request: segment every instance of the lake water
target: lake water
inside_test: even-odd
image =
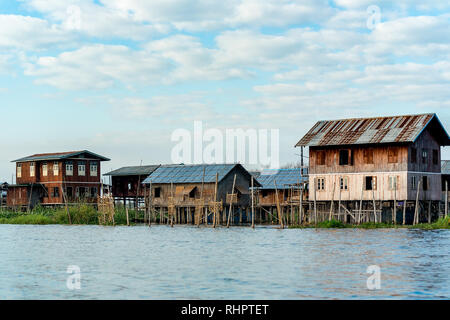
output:
[[[269,227],[259,227],[254,230],[242,227],[222,228],[199,228],[187,226],[117,227],[83,226],[34,226],[0,225],[0,299],[375,299],[450,299],[450,231],[442,230],[432,231],[387,229],[383,230],[324,230],[302,229],[281,230]],[[367,268],[370,264],[381,267],[381,289],[367,290]],[[65,282],[69,276],[66,269],[71,265],[80,266],[81,289],[69,290]]]

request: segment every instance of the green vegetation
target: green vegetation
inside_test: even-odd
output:
[[[0,209],[0,224],[38,224],[42,225],[49,224],[69,224],[69,219],[65,207],[52,208],[48,207],[36,206],[32,211],[26,212],[3,210]],[[69,211],[72,224],[87,225],[95,225],[99,224],[98,218],[100,214],[93,205],[83,204],[77,204],[79,205],[70,206]],[[126,212],[124,206],[117,206],[115,209],[115,215],[114,217],[115,225],[127,225]],[[129,210],[129,216],[130,224],[132,224],[136,216],[135,210]],[[142,219],[143,212],[138,212],[138,219]]]
[[[293,229],[298,228],[317,228],[321,229],[334,228],[347,228],[370,229],[393,228],[425,229],[424,230],[446,229],[450,229],[450,217],[444,217],[431,224],[426,223],[414,225],[389,224],[387,223],[377,223],[371,222],[367,223],[363,223],[359,225],[345,224],[339,221],[335,220],[320,222],[316,224],[295,225],[288,227]]]

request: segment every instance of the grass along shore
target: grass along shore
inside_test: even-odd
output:
[[[386,223],[377,223],[371,222],[367,223],[363,223],[359,225],[351,224],[345,224],[340,221],[335,220],[320,222],[316,224],[298,225],[290,226],[288,227],[293,229],[302,228],[337,229],[351,228],[362,229],[371,229],[394,228],[422,229],[427,230],[450,229],[450,215],[439,219],[432,223],[423,223],[415,225],[390,224]]]
[[[0,224],[33,224],[37,225],[60,224],[69,224],[69,220],[65,207],[57,208],[49,208],[38,206],[29,212],[12,211],[0,209]],[[72,224],[77,225],[98,225],[100,213],[92,205],[82,204],[77,205],[72,205],[68,207]],[[124,207],[116,207],[114,217],[115,225],[127,225],[126,212]],[[136,214],[134,210],[129,210],[130,225]],[[138,218],[142,218],[142,212],[138,212]]]

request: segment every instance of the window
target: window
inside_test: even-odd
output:
[[[91,198],[96,198],[97,196],[97,187],[91,187],[90,191],[92,192],[90,194]]]
[[[423,189],[424,191],[428,191],[429,189],[429,180],[427,176],[424,176],[423,179]]]
[[[396,148],[389,148],[388,151],[388,163],[398,163],[398,149]]]
[[[43,176],[47,176],[48,174],[48,164],[45,162],[44,161],[42,168]]]
[[[161,188],[159,187],[157,187],[153,190],[155,190],[155,194],[154,197],[156,198],[160,198],[161,196]]]
[[[54,162],[53,165],[53,175],[55,176],[59,176],[59,166],[58,162]]]
[[[72,198],[73,196],[73,188],[71,187],[67,187],[66,190],[66,195],[68,198]]]
[[[363,153],[364,163],[367,164],[374,164],[373,153],[374,155],[374,150],[370,148],[371,149],[364,149]]]
[[[411,163],[417,163],[417,149],[413,147],[411,149]]]
[[[398,190],[398,177],[396,176],[390,176],[389,179],[389,190]]]
[[[195,198],[196,188],[196,187],[192,189],[193,190],[189,192],[189,198],[193,198],[191,199]]]
[[[21,178],[22,174],[22,165],[23,164],[19,163],[17,165],[17,178]]]
[[[34,177],[35,175],[35,164],[36,163],[32,162],[30,164],[30,177]]]
[[[73,174],[73,163],[71,162],[67,162],[66,165],[66,175],[68,176],[72,176]]]
[[[316,189],[320,191],[326,190],[325,189],[325,178],[317,178],[317,187]]]
[[[368,191],[377,190],[377,177],[373,176],[368,176],[366,177],[365,178],[365,190]]]
[[[79,163],[78,166],[78,175],[81,176],[85,176],[86,166],[84,163]]]
[[[268,190],[264,189],[262,191],[262,197],[267,197],[268,195]]]
[[[341,177],[340,180],[340,189],[343,190],[348,190],[348,177]]]
[[[98,174],[98,167],[97,163],[91,163],[90,166],[90,176],[97,176]]]
[[[422,152],[422,162],[423,164],[427,164],[428,156],[428,151],[425,149],[423,149]]]
[[[316,161],[316,165],[325,165],[325,151],[318,151],[316,155],[317,155]]]
[[[55,187],[53,188],[52,197],[55,198],[59,198],[59,187]]]
[[[439,161],[439,154],[438,150],[434,149],[433,152],[433,163],[434,165],[438,165]]]
[[[339,153],[339,165],[350,165],[351,163],[350,164],[351,157],[350,150],[340,150]]]
[[[84,187],[80,187],[78,188],[79,190],[79,197],[81,198],[85,198],[87,196],[86,193],[86,188]]]
[[[411,179],[411,189],[413,190],[417,190],[417,176],[412,176]]]

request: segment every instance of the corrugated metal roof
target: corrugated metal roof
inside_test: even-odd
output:
[[[144,166],[129,166],[120,168],[104,174],[106,176],[147,176],[149,175],[157,169],[161,165],[146,165]]]
[[[290,185],[307,182],[309,178],[305,174],[305,169],[302,177],[300,168],[293,168],[291,169],[268,169],[264,170],[258,178],[259,183],[262,185],[261,189],[275,189],[275,182],[277,189],[288,189]]]
[[[144,180],[143,184],[156,183],[162,184],[175,183],[201,183],[203,178],[203,171],[204,173],[204,183],[214,183],[216,179],[216,173],[218,173],[218,181],[221,181],[234,167],[238,166],[250,175],[240,164],[206,164],[204,165],[174,165],[162,166],[158,168],[149,176]],[[259,185],[256,180],[255,184]]]
[[[421,115],[412,115],[388,117],[366,118],[360,118],[324,121],[319,121],[313,127],[295,146],[330,146],[343,145],[366,144],[397,143],[414,142],[417,138],[433,119],[436,119],[447,138],[442,141],[444,145],[449,143],[450,139],[435,114],[425,114]]]
[[[445,175],[450,175],[450,160],[442,160],[441,163],[441,173]]]
[[[97,158],[101,161],[107,161],[111,160],[107,158],[86,150],[82,150],[84,151],[74,151],[66,152],[52,153],[48,153],[36,154],[22,158],[12,161],[13,162],[20,162],[39,161],[43,161],[48,160],[48,161],[65,159],[75,157],[80,155],[84,153],[86,153],[93,157],[93,158]]]

